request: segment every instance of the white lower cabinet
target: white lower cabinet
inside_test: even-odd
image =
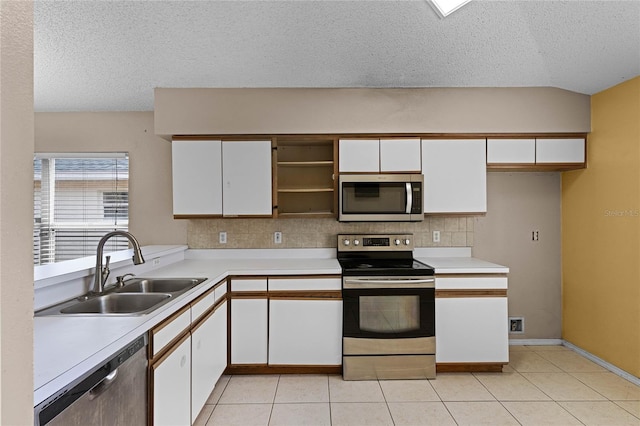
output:
[[[270,365],[282,364],[297,365],[341,365],[342,351],[342,300],[288,300],[272,299],[269,303],[269,348],[268,361]]]
[[[173,315],[150,331],[150,344],[152,348],[150,361],[149,388],[151,424],[161,426],[192,425],[227,366],[227,301],[220,298],[216,299],[216,292],[220,292],[222,298],[226,290],[226,282],[218,284],[203,294],[191,303],[184,306]]]
[[[508,363],[508,320],[507,297],[453,297],[451,298],[436,298],[436,363]]]
[[[231,364],[266,364],[268,360],[267,356],[268,338],[268,300],[265,298],[258,298],[254,299],[246,298],[239,298],[231,300]],[[231,283],[233,288],[234,282]]]
[[[187,333],[183,338],[174,348],[152,365],[153,409],[153,424],[158,426],[165,425],[170,426],[191,424],[191,336]]]
[[[192,353],[191,378],[191,422],[193,423],[205,404],[208,398],[213,390],[218,379],[223,373],[227,363],[227,304],[225,301],[193,328],[191,335]]]

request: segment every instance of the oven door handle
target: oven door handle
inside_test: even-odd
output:
[[[343,284],[343,288],[348,289],[368,289],[391,288],[435,288],[435,278],[421,279],[399,279],[395,278],[386,280],[377,278],[375,279],[364,279],[360,278],[354,279],[345,278]]]

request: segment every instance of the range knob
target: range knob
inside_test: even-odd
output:
[[[395,239],[394,242],[394,244],[397,246],[401,244],[399,243],[401,243],[399,239]]]
[[[345,239],[344,238],[343,243],[345,246],[349,246],[350,245],[350,241],[349,239]]]
[[[356,239],[354,241],[354,246],[358,246],[360,243],[360,241]]]
[[[406,238],[408,239],[404,239],[404,243],[405,245],[409,245],[411,243],[410,239]]]

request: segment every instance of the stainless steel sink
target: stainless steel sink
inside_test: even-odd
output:
[[[114,291],[117,293],[180,293],[190,289],[205,281],[207,278],[135,278],[125,281],[124,285]]]
[[[171,295],[159,293],[152,294],[128,293],[113,293],[105,295],[99,296],[83,301],[75,303],[58,311],[62,314],[83,314],[130,315],[134,314],[141,315],[150,312],[170,300]]]
[[[106,316],[122,316],[143,315],[151,312],[168,302],[173,298],[207,280],[207,278],[135,278],[127,280],[121,287],[110,287],[105,294],[94,296],[90,293],[86,296],[61,303],[52,307],[46,308],[35,313],[36,316],[66,315]]]

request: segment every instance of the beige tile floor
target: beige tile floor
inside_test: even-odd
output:
[[[502,373],[472,373],[439,374],[435,380],[379,381],[343,381],[340,376],[312,375],[222,376],[196,422],[196,426],[305,425],[605,425],[640,425],[640,387],[610,372],[566,347],[558,346],[511,346],[510,363]]]

